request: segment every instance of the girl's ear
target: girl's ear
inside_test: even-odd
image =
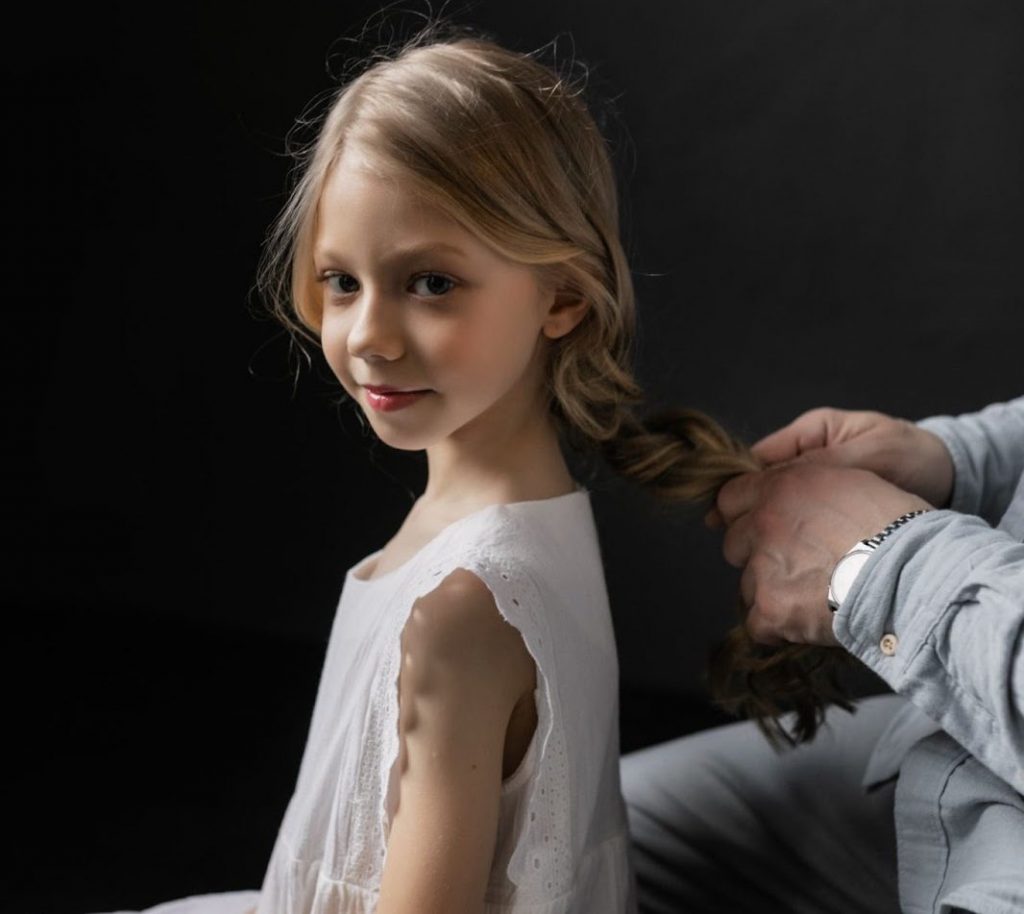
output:
[[[589,302],[580,296],[578,292],[567,290],[559,290],[555,294],[549,307],[542,326],[542,333],[550,339],[557,339],[566,335],[574,329],[584,317],[589,306]]]

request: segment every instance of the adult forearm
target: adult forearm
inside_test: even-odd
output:
[[[954,466],[954,486],[949,508],[962,513],[977,515],[995,525],[1009,504],[1024,469],[1024,396],[1004,403],[995,403],[978,412],[959,416],[935,416],[916,422],[918,426],[932,432],[942,439],[950,453]]]
[[[947,511],[935,511],[917,518],[886,540],[860,574],[835,619],[834,630],[841,643],[883,678],[896,691],[905,695],[999,776],[1024,793],[1024,545],[978,518]]]

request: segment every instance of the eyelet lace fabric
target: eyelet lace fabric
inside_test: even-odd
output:
[[[486,914],[618,914],[635,911],[625,811],[618,778],[618,668],[597,539],[587,492],[581,490],[556,499],[492,506],[452,524],[402,566],[375,579],[361,580],[349,572],[332,634],[297,787],[282,824],[262,889],[258,914],[371,914],[378,900],[392,815],[396,808],[401,634],[414,604],[458,568],[468,570],[486,583],[503,618],[518,630],[537,667],[536,731],[519,769],[503,783],[496,848],[485,900]]]
[[[625,808],[619,782],[618,665],[598,542],[588,492],[580,490],[557,498],[486,507],[448,526],[403,565],[376,578],[362,579],[354,575],[376,552],[348,571],[332,628],[295,790],[285,813],[258,898],[257,914],[370,914],[376,910],[387,854],[388,831],[398,800],[399,710],[398,676],[401,662],[401,635],[414,603],[460,567],[478,576],[490,590],[501,616],[518,630],[537,667],[536,730],[518,769],[502,783],[496,845],[485,897],[484,914],[636,914]],[[204,896],[180,914],[241,914],[237,892],[228,913],[227,896]]]

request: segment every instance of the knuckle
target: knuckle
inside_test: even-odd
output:
[[[737,559],[737,549],[734,530],[732,527],[723,538],[722,549],[723,557],[730,566],[739,567],[740,564]]]
[[[734,520],[738,514],[744,498],[743,475],[732,479],[721,488],[716,498],[715,505],[724,522],[727,524]]]
[[[773,630],[778,628],[781,616],[779,603],[776,595],[771,589],[760,587],[755,590],[755,601],[760,610],[761,616],[764,623],[771,626]]]
[[[713,504],[715,509],[717,509],[722,516],[727,516],[726,511],[730,495],[730,486],[734,480],[730,480],[720,487],[714,498]]]
[[[830,406],[821,406],[810,409],[801,415],[800,419],[805,421],[820,422],[827,422],[833,419],[838,415],[840,411]]]
[[[765,619],[759,607],[755,606],[746,619],[744,624],[747,631],[753,641],[763,644],[770,644],[775,640],[774,633],[772,628]]]
[[[752,579],[745,574],[740,580],[739,589],[743,606],[749,610],[755,603],[756,584]]]
[[[755,555],[745,566],[741,575],[739,583],[741,594],[744,598],[744,605],[750,607],[756,604],[757,600],[757,595],[760,584],[759,564]]]

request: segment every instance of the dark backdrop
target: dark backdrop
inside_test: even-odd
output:
[[[329,626],[345,569],[390,537],[422,481],[423,461],[372,445],[318,362],[294,384],[285,337],[247,304],[263,234],[284,198],[283,136],[308,99],[332,85],[324,64],[339,70],[349,36],[375,7],[372,2],[229,3],[25,10],[35,22],[9,40],[2,63],[8,104],[6,313],[5,614],[9,622],[10,833],[18,838],[6,889],[9,910],[67,912],[139,906],[195,892],[257,885],[297,769]],[[640,298],[639,373],[654,403],[702,407],[750,442],[815,405],[876,409],[909,418],[967,411],[1022,393],[1022,15],[1016,2],[936,0],[707,0],[633,3],[487,0],[449,10],[518,49],[531,50],[558,36],[559,57],[575,54],[592,67],[591,89],[617,110],[612,137],[621,175],[625,226]],[[708,650],[731,622],[737,577],[695,514],[668,514],[601,472],[590,480],[621,656],[624,750],[716,723],[701,677]]]

